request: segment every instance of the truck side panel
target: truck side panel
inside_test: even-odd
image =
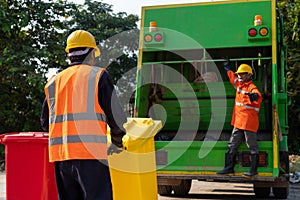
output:
[[[205,3],[167,6],[157,7],[144,7],[142,15],[142,27],[149,27],[149,21],[156,21],[158,27],[161,27],[182,33],[195,40],[205,48],[241,47],[247,47],[271,45],[271,39],[258,42],[249,42],[247,36],[248,26],[254,25],[254,15],[261,14],[263,18],[263,24],[271,26],[271,1],[244,1],[237,3],[228,3],[224,4],[223,2],[217,3]],[[168,33],[164,48],[165,50],[184,49],[190,49],[191,47],[187,46],[186,43],[182,42],[174,35]]]
[[[226,56],[230,58],[232,70],[236,71],[238,66],[243,63],[250,65],[254,72],[253,81],[263,95],[263,100],[259,113],[260,126],[258,131],[259,159],[258,175],[251,179],[254,184],[255,194],[259,195],[262,191],[267,197],[272,186],[276,197],[284,197],[288,195],[288,161],[287,138],[288,129],[287,122],[287,94],[285,78],[284,53],[282,35],[277,35],[277,28],[282,34],[282,26],[277,21],[278,17],[275,10],[275,0],[235,0],[229,1],[143,7],[142,12],[140,46],[135,104],[135,117],[150,117],[163,121],[163,128],[155,137],[158,177],[161,185],[166,186],[161,192],[170,191],[170,184],[179,183],[174,179],[179,180],[187,186],[186,180],[194,179],[203,180],[215,180],[246,181],[241,175],[249,170],[250,163],[249,156],[249,151],[245,143],[240,146],[236,162],[234,176],[217,176],[216,172],[223,168],[227,145],[232,130],[231,121],[232,112],[235,102],[235,91],[223,69],[223,64]],[[256,15],[262,15],[262,24],[254,27],[254,19]],[[150,22],[158,27],[149,29]]]

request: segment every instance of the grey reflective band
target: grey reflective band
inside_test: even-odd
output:
[[[247,91],[241,90],[238,86],[236,90],[241,93],[244,94],[249,93]]]
[[[72,121],[89,120],[94,120],[106,122],[107,120],[105,115],[100,113],[92,113],[82,112],[84,113],[80,113],[68,114],[60,115],[56,116],[56,115],[50,117],[50,124],[61,123],[61,122]]]
[[[259,108],[258,108],[251,106],[245,105],[239,102],[236,102],[235,105],[237,106],[241,106],[247,109],[252,109],[258,112],[259,112]]]
[[[243,90],[242,90],[238,87],[237,87],[234,85],[234,87],[237,91],[238,92],[243,93],[241,94],[245,94],[248,92]],[[236,83],[238,79],[239,78],[235,78],[234,80],[234,84]]]
[[[75,135],[73,136],[68,136],[52,138],[49,138],[49,146],[60,145],[74,143],[99,143],[106,144],[107,142],[107,138],[106,136],[92,135]]]
[[[55,85],[56,75],[53,79],[52,77],[51,83],[50,81],[48,89],[49,96],[49,100],[50,106],[49,104],[50,110],[49,108],[50,112],[50,116],[54,116],[55,114],[55,107],[54,109],[55,103]],[[49,119],[49,124],[50,122],[50,117]]]
[[[89,75],[88,82],[88,86],[87,103],[86,112],[75,113],[71,114],[58,115],[58,117],[55,113],[55,83],[56,77],[52,79],[50,83],[49,84],[48,88],[50,108],[49,110],[50,112],[49,124],[53,124],[58,123],[69,121],[86,120],[95,120],[100,121],[107,122],[107,120],[105,114],[97,113],[96,114],[94,110],[95,102],[95,98],[94,98],[96,86],[96,78],[97,74],[100,69],[101,68],[96,67],[92,67],[92,68]]]
[[[238,78],[235,78],[234,80],[234,84],[237,82]]]
[[[88,89],[87,109],[86,109],[88,113],[92,113],[94,112],[95,100],[94,96],[96,91],[95,90],[96,80],[96,76],[98,72],[98,70],[100,70],[101,69],[97,67],[93,67],[90,73],[88,80]]]

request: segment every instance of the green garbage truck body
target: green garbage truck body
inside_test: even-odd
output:
[[[287,68],[285,60],[286,50],[283,40],[283,24],[279,13],[276,8],[276,0],[235,0],[233,1],[205,2],[142,7],[142,12],[137,80],[137,86],[135,95],[134,112],[135,117],[150,117],[163,122],[163,127],[155,137],[155,144],[159,194],[169,195],[173,190],[175,194],[187,194],[190,189],[192,180],[249,182],[253,183],[255,195],[265,197],[270,194],[271,188],[276,197],[285,198],[288,194],[289,182],[289,164],[287,142],[288,133],[287,110],[288,102],[287,93],[286,72]],[[231,67],[234,72],[240,64],[244,63],[250,65],[254,72],[253,81],[264,97],[259,112],[259,127],[258,131],[259,159],[258,175],[247,179],[242,176],[250,168],[249,150],[244,141],[239,148],[236,162],[234,175],[228,176],[217,175],[217,172],[223,169],[227,150],[227,144],[232,131],[231,120],[235,99],[236,90],[230,83],[227,75],[223,68],[223,63],[226,57],[230,58]]]

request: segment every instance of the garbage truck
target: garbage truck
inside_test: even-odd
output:
[[[141,24],[134,105],[134,117],[149,117],[162,121],[163,127],[155,137],[155,147],[158,190],[159,195],[168,195],[172,193],[179,195],[188,194],[193,180],[206,181],[253,183],[253,189],[256,197],[267,197],[273,194],[277,198],[288,198],[289,188],[288,118],[287,70],[286,54],[287,49],[284,42],[283,22],[276,5],[276,0],[233,0],[227,1],[204,2],[183,4],[173,4],[142,7]],[[250,167],[249,150],[244,141],[240,146],[236,158],[235,173],[227,176],[217,174],[224,166],[227,145],[232,132],[231,120],[235,99],[236,89],[231,85],[228,77],[223,68],[223,63],[229,57],[232,70],[236,71],[238,66],[243,63],[251,66],[253,73],[253,82],[259,89],[263,97],[259,113],[259,128],[257,132],[259,151],[259,159],[258,174],[249,178],[244,178],[243,173],[248,172]]]

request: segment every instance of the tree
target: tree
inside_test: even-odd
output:
[[[131,73],[125,73],[137,66],[137,57],[135,52],[138,48],[139,31],[136,26],[138,18],[134,15],[127,15],[124,11],[116,14],[110,14],[112,10],[112,6],[101,2],[86,0],[84,5],[77,7],[69,21],[67,22],[69,27],[73,27],[69,30],[68,34],[77,29],[83,29],[92,32],[97,39],[101,50],[101,56],[97,64],[102,67],[107,68],[112,77],[113,81],[115,84],[122,78],[123,82],[117,87],[123,107],[125,108],[128,103],[127,92],[131,93],[135,85],[129,84],[135,82],[135,76]]]
[[[0,52],[1,56],[0,65],[1,81],[0,88],[1,92],[0,103],[0,118],[1,122],[0,129],[0,133],[15,131],[35,131],[40,130],[39,126],[39,115],[43,98],[43,86],[45,82],[44,75],[49,66],[59,66],[65,59],[58,59],[59,51],[63,51],[63,48],[59,45],[63,35],[56,30],[64,28],[63,24],[59,21],[59,17],[64,16],[64,10],[69,6],[65,3],[47,3],[39,1],[21,1],[1,0],[1,6],[0,19],[1,23],[0,34],[1,38],[0,41],[1,47]]]
[[[99,43],[103,42],[108,38],[116,34],[132,29],[136,29],[137,16],[124,13],[113,14],[110,5],[104,3],[87,0],[83,5],[77,5],[64,0],[55,1],[51,0],[46,2],[39,0],[0,0],[0,56],[0,72],[1,76],[0,83],[0,119],[1,123],[0,128],[0,133],[28,131],[41,131],[39,119],[41,110],[41,106],[44,99],[44,93],[43,89],[46,82],[46,75],[49,69],[54,68],[60,68],[67,65],[66,58],[64,51],[67,36],[76,29],[83,29],[91,32]],[[128,68],[135,67],[136,58],[128,53],[128,50],[133,51],[135,45],[129,44],[118,44],[121,48],[117,50],[125,53],[118,53],[118,55],[123,55],[134,62],[123,64],[120,56],[115,58],[120,61],[120,67]]]
[[[285,33],[285,42],[287,46],[288,50],[288,65],[289,69],[287,75],[288,87],[291,100],[291,105],[289,108],[289,125],[290,129],[289,138],[289,148],[291,153],[299,154],[300,145],[300,136],[299,132],[300,124],[300,66],[300,43],[299,39],[300,21],[300,0],[278,0],[278,7],[282,15],[284,23]]]

